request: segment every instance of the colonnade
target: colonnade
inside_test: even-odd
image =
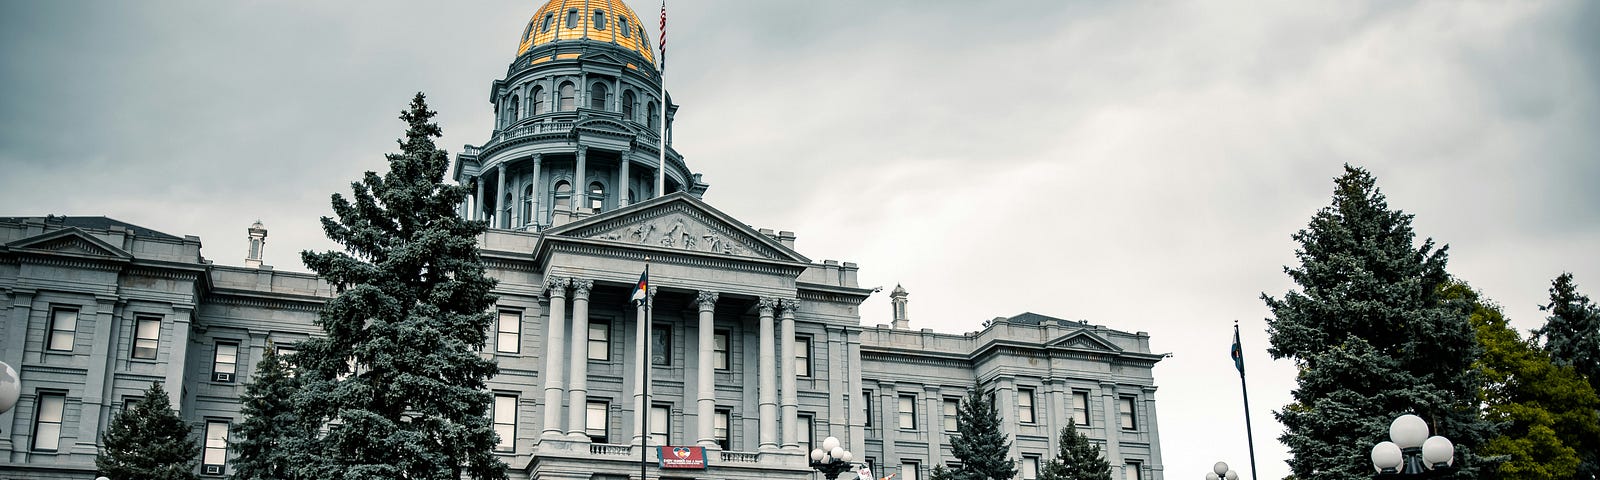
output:
[[[586,279],[551,277],[545,282],[550,305],[547,310],[544,385],[543,438],[588,442],[587,427],[589,298],[594,282]],[[800,305],[793,299],[762,297],[756,303],[758,318],[758,382],[759,450],[799,449],[797,374],[795,364],[795,313]],[[714,431],[716,408],[714,316],[721,293],[701,290],[694,299],[697,312],[696,336],[697,362],[691,367],[697,394],[693,401],[696,422],[692,437],[697,445],[714,449],[719,448]],[[637,309],[634,342],[638,358],[634,367],[634,389],[632,443],[641,445],[649,432],[644,420],[646,408],[644,372],[651,360],[642,356],[650,337],[650,315],[641,304]],[[652,299],[657,293],[653,286],[647,294]],[[567,317],[569,300],[571,317]]]

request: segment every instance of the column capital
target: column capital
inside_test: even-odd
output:
[[[570,282],[573,289],[574,298],[587,299],[590,292],[593,286],[594,282],[593,280],[583,279],[571,279]]]
[[[777,307],[780,299],[773,297],[759,297],[757,304],[761,316],[766,317],[772,316],[774,311]]]
[[[571,279],[566,277],[548,277],[546,280],[546,292],[553,298],[565,298],[567,288],[571,283]]]
[[[575,146],[576,152],[579,155],[585,155],[588,149],[587,145],[580,144]]]
[[[782,315],[786,317],[792,317],[797,309],[798,309],[799,303],[797,299],[777,299],[777,305],[780,310]]]
[[[715,304],[718,300],[720,296],[718,292],[702,290],[697,293],[696,303],[702,312],[714,310]]]

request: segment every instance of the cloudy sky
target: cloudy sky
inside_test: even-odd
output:
[[[1294,261],[1292,235],[1327,201],[1345,162],[1372,170],[1393,206],[1415,215],[1418,234],[1450,245],[1450,270],[1504,305],[1519,329],[1537,327],[1550,279],[1571,270],[1587,293],[1600,292],[1600,5],[1575,1],[1405,4],[1348,2],[1175,3],[909,1],[673,1],[667,85],[680,105],[675,146],[712,186],[704,199],[753,226],[797,231],[799,249],[812,258],[859,262],[863,286],[907,287],[913,326],[949,332],[975,331],[985,319],[1029,311],[1151,334],[1155,350],[1174,354],[1156,369],[1165,470],[1173,478],[1197,478],[1217,459],[1248,470],[1239,386],[1226,353],[1235,319],[1244,329],[1261,478],[1280,479],[1288,473],[1272,412],[1288,402],[1294,367],[1266,356],[1263,292],[1278,296],[1293,287],[1281,269]],[[0,10],[0,215],[104,215],[175,234],[202,236],[207,257],[224,264],[243,263],[246,226],[260,218],[269,227],[268,264],[302,271],[296,251],[333,248],[316,227],[330,195],[367,170],[378,170],[403,128],[395,117],[414,91],[428,93],[451,152],[485,141],[491,128],[490,82],[502,76],[537,0],[464,2],[26,2],[2,0]],[[864,305],[864,324],[888,323],[889,306],[881,294]],[[656,3],[634,3],[653,28]]]

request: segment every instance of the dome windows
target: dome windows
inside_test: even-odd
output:
[[[572,199],[573,188],[567,180],[557,182],[553,191],[554,205],[559,209],[570,208]]]
[[[578,27],[579,19],[579,13],[577,9],[572,9],[567,12],[564,27],[569,29]]]
[[[630,36],[630,31],[627,17],[623,15],[618,15],[618,28],[622,35],[622,36],[626,38]]]
[[[570,111],[575,110],[575,100],[576,96],[575,87],[572,82],[563,82],[559,88],[559,98],[557,107],[559,111]]]
[[[590,97],[589,108],[600,110],[606,109],[607,87],[602,83],[597,82],[590,85]]]
[[[545,15],[540,29],[540,33],[548,33],[553,24],[554,14],[550,13]]]
[[[605,190],[604,186],[599,182],[593,182],[589,185],[588,208],[598,211],[604,209]]]
[[[593,11],[592,22],[595,29],[600,30],[605,30],[607,23],[605,14],[603,10],[597,9]]]
[[[534,21],[531,18],[528,23],[522,36],[522,42],[528,42],[530,36],[533,32]]]
[[[519,96],[513,95],[510,101],[510,118],[513,123],[520,118],[520,108],[521,102]]]
[[[539,115],[545,113],[545,93],[542,87],[538,86],[534,86],[530,93],[531,106],[530,111],[531,115]]]
[[[647,110],[646,114],[647,118],[647,126],[652,129],[657,128],[658,117],[657,112],[657,107],[654,101],[647,102]]]
[[[624,92],[622,101],[621,110],[624,118],[629,121],[636,121],[635,112],[637,98],[633,91],[629,90]]]

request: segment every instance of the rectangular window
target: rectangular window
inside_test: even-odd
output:
[[[797,416],[797,443],[802,447],[801,452],[810,452],[814,447],[813,433],[814,429],[814,416],[811,414],[801,414]]]
[[[1125,465],[1124,472],[1124,476],[1125,480],[1141,480],[1142,478],[1141,464],[1137,462],[1129,462]]]
[[[235,343],[222,343],[218,342],[215,346],[212,381],[217,382],[221,382],[230,383],[234,381],[234,375],[236,374],[237,366],[238,345]]]
[[[44,451],[54,451],[58,449],[64,414],[65,396],[61,393],[48,393],[40,392],[37,398],[37,409],[35,414],[33,450]]]
[[[713,339],[714,354],[713,359],[713,367],[717,370],[728,370],[731,362],[729,343],[730,332],[725,330],[719,330],[714,332]]]
[[[1088,392],[1080,391],[1073,391],[1073,420],[1077,426],[1086,426],[1090,425],[1089,416],[1089,396]]]
[[[121,407],[121,411],[126,411],[134,406],[144,398],[141,396],[126,396],[123,400]]]
[[[520,345],[521,313],[516,311],[500,311],[496,329],[496,351],[500,353],[519,353]]]
[[[1137,427],[1134,409],[1135,401],[1134,397],[1119,397],[1119,410],[1121,422],[1121,428],[1124,430],[1135,430]]]
[[[51,318],[47,342],[47,349],[53,351],[72,351],[74,346],[76,325],[79,311],[71,309],[52,309]]]
[[[598,361],[609,361],[610,355],[610,326],[608,322],[591,320],[588,329],[588,359]]]
[[[916,397],[913,395],[903,395],[898,398],[898,425],[900,429],[907,430],[916,430]]]
[[[1033,480],[1037,479],[1040,465],[1040,457],[1024,455],[1021,467],[1023,480]]]
[[[960,399],[956,398],[945,398],[942,405],[943,425],[944,431],[949,432],[956,432],[958,429],[958,415]]]
[[[714,424],[713,428],[715,440],[722,450],[731,450],[731,444],[729,434],[729,427],[731,419],[731,411],[727,409],[716,409],[714,415]]]
[[[650,433],[651,441],[656,445],[671,445],[670,424],[670,406],[666,405],[653,405],[650,414]]]
[[[919,468],[920,464],[916,462],[903,462],[900,476],[900,480],[918,480],[919,476]]]
[[[811,339],[807,337],[805,338],[797,338],[794,345],[795,351],[794,367],[797,376],[802,377],[811,377]]]
[[[1035,414],[1034,403],[1034,390],[1029,388],[1018,389],[1018,395],[1017,399],[1018,405],[1018,418],[1020,423],[1025,424],[1032,424],[1037,423]]]
[[[656,324],[652,326],[651,332],[652,344],[650,344],[652,365],[659,366],[670,366],[672,342],[671,327],[666,324]]]
[[[587,403],[586,432],[591,438],[592,443],[608,443],[608,432],[609,404],[605,401],[596,401],[592,400]]]
[[[865,427],[870,429],[873,425],[872,402],[872,391],[868,390],[862,390],[861,403],[863,410],[864,408]]]
[[[208,475],[222,475],[227,459],[229,425],[228,421],[214,420],[208,420],[206,424],[205,433],[203,459],[203,472]]]
[[[149,317],[141,316],[136,318],[135,327],[135,337],[130,358],[151,360],[156,359],[159,345],[159,338],[162,320],[158,317]]]
[[[504,395],[496,394],[493,406],[492,416],[495,432],[499,438],[495,448],[496,451],[510,452],[515,450],[516,421],[517,417],[517,402],[518,398],[514,395]]]

